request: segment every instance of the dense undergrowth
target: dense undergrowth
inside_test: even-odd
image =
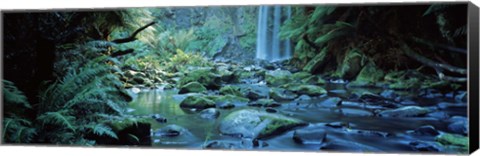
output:
[[[119,141],[118,130],[140,122],[144,119],[130,117],[125,114],[127,104],[132,99],[124,90],[135,84],[140,84],[146,87],[156,87],[160,84],[174,84],[172,77],[184,74],[177,87],[196,81],[213,85],[216,81],[190,71],[193,66],[208,73],[215,64],[211,61],[218,55],[230,50],[243,50],[250,56],[255,48],[255,14],[256,10],[252,7],[243,9],[225,8],[215,13],[203,12],[189,22],[188,29],[184,26],[169,24],[175,16],[170,9],[128,9],[123,11],[32,13],[8,18],[6,28],[11,29],[7,34],[6,40],[10,43],[6,50],[6,77],[2,80],[4,105],[2,137],[4,143],[38,143],[95,145],[101,136]],[[437,63],[467,68],[463,65],[455,63],[467,57],[461,53],[453,53],[439,44],[455,47],[466,47],[465,25],[453,25],[453,15],[448,12],[459,8],[453,7],[434,6],[417,7],[413,11],[403,7],[293,7],[293,16],[283,24],[280,36],[291,40],[294,45],[294,57],[285,64],[307,72],[329,78],[353,81],[351,85],[366,86],[374,86],[378,82],[388,83],[394,89],[448,88],[448,91],[466,87],[461,79],[438,76],[445,73],[460,78],[466,74],[446,69],[433,68],[422,60],[413,61],[405,50],[411,49]],[[126,43],[114,43],[114,39],[127,38],[134,31],[152,21],[158,22],[140,32],[133,40]],[[30,21],[28,30],[32,32],[21,32],[25,26],[16,29],[15,26],[34,18],[42,19]],[[53,56],[49,66],[35,66],[45,61],[42,56]],[[35,40],[42,37],[42,42],[33,41],[31,46],[15,42]],[[33,72],[16,73],[21,69],[37,70]],[[52,44],[52,48],[46,50],[41,48],[47,44]],[[406,27],[395,26],[410,20]],[[217,76],[222,70],[207,74]],[[135,140],[139,140],[138,136],[128,135]],[[237,61],[235,55],[231,55],[233,62]],[[246,12],[240,17],[236,12]],[[436,33],[426,33],[425,28]],[[199,9],[190,9],[192,13]],[[38,56],[43,61],[36,61]],[[15,62],[23,62],[20,66]],[[219,16],[206,16],[211,14]]]

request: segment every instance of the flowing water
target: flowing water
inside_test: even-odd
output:
[[[378,94],[382,89],[346,89],[343,85],[333,84],[324,86],[330,93],[326,96],[312,99],[306,102],[302,103],[291,101],[287,102],[283,102],[281,106],[275,108],[279,113],[309,122],[310,126],[334,122],[349,122],[352,129],[385,132],[395,135],[386,138],[372,135],[361,135],[349,133],[342,130],[326,127],[327,133],[327,139],[333,140],[337,143],[352,144],[352,142],[359,145],[360,151],[385,152],[401,152],[412,151],[412,148],[408,146],[408,142],[416,140],[427,141],[434,141],[434,137],[428,136],[418,136],[405,133],[408,130],[413,130],[424,125],[432,125],[438,130],[443,131],[447,131],[447,122],[428,117],[397,118],[366,116],[361,115],[372,113],[370,109],[366,109],[359,105],[346,105],[340,108],[323,107],[316,104],[326,98],[334,96],[344,99],[354,92],[361,90],[367,90]],[[220,121],[231,112],[247,107],[251,109],[266,110],[263,108],[246,106],[229,109],[220,109],[220,114],[219,118],[209,120],[200,118],[197,110],[185,109],[180,108],[179,103],[188,95],[179,95],[176,90],[145,90],[137,94],[130,106],[133,115],[145,115],[160,114],[167,119],[167,123],[159,123],[152,119],[152,132],[168,125],[175,124],[183,127],[189,130],[193,135],[186,138],[166,137],[152,136],[153,147],[170,148],[177,148],[200,149],[210,140],[223,140],[234,141],[239,139],[223,135],[217,129]],[[268,142],[268,146],[254,149],[256,150],[307,151],[319,151],[319,145],[304,145],[295,143],[292,138],[293,130],[285,133],[262,141]],[[441,101],[452,101],[452,99],[446,98],[438,98],[436,99],[417,99],[420,105],[424,107],[432,106]],[[451,114],[466,116],[466,112],[460,111],[452,111]],[[404,92],[396,92],[406,96],[414,93]],[[355,114],[352,116],[347,114],[349,113]],[[342,151],[342,148],[336,149]]]
[[[279,35],[280,31],[281,24],[291,17],[291,7],[271,6],[260,6],[259,10],[258,19],[257,38],[256,57],[257,59],[268,60],[272,62],[277,61],[285,60],[290,58],[292,54],[291,44],[289,39],[282,40]]]

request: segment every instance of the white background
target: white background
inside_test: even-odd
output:
[[[111,156],[148,156],[152,155],[157,156],[181,156],[185,155],[190,156],[198,155],[219,156],[261,156],[265,155],[278,156],[290,156],[294,155],[305,156],[331,156],[335,155],[344,156],[359,155],[357,156],[378,155],[414,155],[412,154],[381,154],[337,153],[315,152],[287,152],[243,151],[230,151],[208,150],[173,150],[146,148],[120,147],[116,148],[105,148],[93,147],[89,148],[79,147],[56,147],[48,146],[31,145],[27,146],[0,146],[0,155],[28,155],[37,156],[44,155],[53,156],[57,155],[80,156],[98,155]],[[424,0],[316,0],[235,0],[230,2],[214,0],[163,0],[159,1],[149,0],[2,0],[0,3],[0,10],[25,9],[38,9],[67,8],[104,8],[127,7],[141,7],[164,6],[183,6],[206,5],[238,5],[273,4],[304,4],[315,3],[319,4],[330,3],[361,3],[410,2],[427,2]],[[471,0],[478,6],[480,6],[480,0]],[[480,155],[479,150],[473,155]],[[437,1],[449,1],[447,0],[434,0]]]

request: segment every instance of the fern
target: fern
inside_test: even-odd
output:
[[[22,107],[31,108],[31,106],[28,101],[26,96],[15,86],[13,82],[6,80],[2,80],[3,85],[2,92],[3,90],[4,103],[7,105],[19,105]]]
[[[95,134],[101,136],[105,135],[110,137],[113,138],[118,139],[118,137],[114,131],[109,127],[104,124],[100,124],[102,123],[98,124],[89,124],[84,128],[88,128],[86,129],[90,130]]]
[[[70,115],[68,115],[68,111],[66,110],[61,110],[63,111],[55,112],[48,112],[43,114],[38,117],[37,118],[38,122],[39,120],[41,124],[42,122],[42,126],[44,126],[47,124],[57,125],[63,127],[65,127],[75,132],[76,128],[74,125],[75,117]]]

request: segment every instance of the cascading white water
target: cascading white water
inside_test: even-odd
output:
[[[290,39],[282,40],[280,39],[279,34],[281,25],[284,21],[281,19],[287,19],[291,17],[291,7],[283,8],[280,6],[260,6],[258,16],[257,37],[256,58],[259,59],[268,60],[272,62],[277,61],[288,59],[292,56]]]

